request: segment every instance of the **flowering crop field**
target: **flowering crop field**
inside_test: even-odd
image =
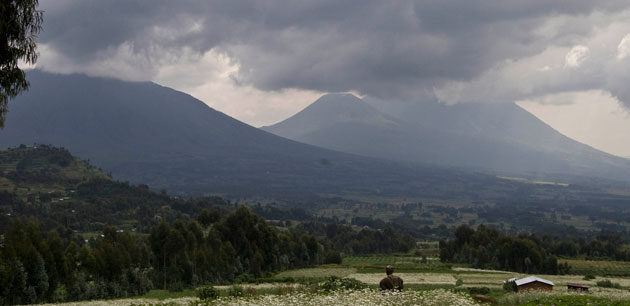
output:
[[[603,306],[607,305],[622,306],[626,306],[630,305],[630,293],[626,290],[620,290],[605,288],[591,288],[588,293],[582,293],[573,291],[569,291],[565,288],[548,292],[537,292],[515,293],[509,294],[500,299],[500,305],[545,305],[566,306],[596,305]]]
[[[237,306],[244,305],[343,305],[415,305],[438,306],[458,306],[479,305],[470,297],[466,295],[445,290],[417,291],[391,292],[384,293],[380,291],[367,289],[358,291],[336,291],[329,294],[297,293],[279,296],[269,295],[250,298],[230,298],[220,299],[210,302],[199,302],[192,305],[198,306],[215,305],[233,305]]]
[[[214,306],[227,305],[240,306],[259,305],[263,306],[270,305],[288,305],[292,306],[301,305],[361,305],[365,306],[378,305],[415,305],[438,306],[459,306],[480,305],[467,295],[446,290],[388,292],[384,293],[376,290],[366,289],[358,291],[336,291],[328,293],[318,293],[296,292],[284,295],[261,295],[250,297],[225,297],[210,301],[201,301],[195,298],[184,298],[164,300],[163,301],[134,299],[57,304],[67,306],[77,306],[81,305],[92,306],[191,306]]]
[[[315,282],[244,284],[240,285],[245,295],[238,297],[226,297],[232,286],[215,286],[221,293],[218,299],[211,301],[201,301],[195,297],[180,297],[168,294],[159,298],[149,295],[143,298],[69,303],[56,305],[76,306],[80,305],[95,306],[115,306],[119,305],[158,306],[263,305],[435,305],[478,305],[468,294],[467,288],[488,288],[501,305],[515,306],[520,305],[581,305],[630,305],[630,278],[614,277],[599,277],[589,281],[583,280],[581,275],[537,275],[552,281],[556,284],[552,292],[535,292],[507,294],[501,288],[504,280],[514,277],[524,277],[525,275],[510,272],[461,268],[454,268],[447,273],[427,272],[396,273],[405,281],[406,290],[400,293],[383,293],[376,289],[381,279],[385,276],[385,272],[373,273],[360,272],[354,267],[328,265],[314,268],[281,272],[277,277],[293,277],[297,279],[311,279]],[[320,279],[331,276],[353,278],[370,286],[370,289],[356,291],[346,290],[327,292],[321,291]],[[568,292],[566,285],[569,281],[592,285],[586,296],[578,292]],[[618,283],[625,289],[601,288],[595,283],[606,278],[614,283]]]
[[[371,289],[363,290],[342,290],[330,292],[319,292],[295,291],[282,295],[259,295],[248,297],[223,297],[209,301],[201,301],[193,297],[161,300],[147,299],[127,299],[107,301],[97,301],[56,304],[66,306],[77,306],[81,305],[92,306],[216,306],[291,305],[361,305],[365,306],[378,305],[414,305],[437,306],[457,306],[480,305],[469,296],[465,294],[443,289],[419,291],[383,292]],[[508,294],[499,299],[499,305],[549,306],[580,305],[598,305],[625,306],[630,305],[630,291],[601,288],[594,288],[591,293],[585,294],[563,290],[555,290],[551,292],[533,292]]]

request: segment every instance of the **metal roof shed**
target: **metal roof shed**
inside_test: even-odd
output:
[[[529,276],[515,281],[517,288],[517,292],[521,291],[536,290],[542,290],[549,291],[553,290],[554,283],[548,280],[543,279],[535,276]]]

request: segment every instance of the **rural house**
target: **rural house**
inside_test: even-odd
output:
[[[535,276],[531,276],[524,278],[515,280],[516,285],[517,289],[516,291],[518,292],[532,290],[542,290],[549,291],[553,290],[554,283],[548,280],[543,279]]]

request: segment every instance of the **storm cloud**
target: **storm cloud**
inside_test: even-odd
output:
[[[40,64],[43,69],[60,72],[82,72],[131,80],[153,80],[164,73],[163,67],[189,66],[210,53],[231,64],[230,79],[236,84],[267,91],[301,89],[324,92],[351,91],[384,99],[410,99],[435,95],[438,99],[449,103],[472,102],[505,102],[562,92],[598,89],[607,91],[629,103],[630,93],[626,85],[630,68],[630,3],[626,1],[592,1],[588,0],[466,1],[423,0],[415,1],[339,1],[335,0],[269,1],[75,1],[41,0],[41,9],[45,10],[44,31],[40,38],[42,54]],[[203,82],[203,74],[224,73],[211,64],[208,69],[194,72],[199,76],[181,82]]]

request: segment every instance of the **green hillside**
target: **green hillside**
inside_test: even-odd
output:
[[[79,183],[93,179],[107,179],[108,177],[87,162],[73,157],[67,150],[43,145],[31,147],[21,146],[17,148],[11,148],[0,153],[0,192],[9,192],[18,196],[22,200],[35,204],[41,202],[38,198],[59,197],[70,197],[74,187]]]
[[[146,185],[133,186],[125,182],[115,181],[87,162],[74,157],[65,149],[42,145],[29,147],[21,146],[0,152],[0,232],[15,217],[20,216],[37,218],[47,229],[62,226],[81,232],[101,231],[105,225],[114,225],[127,230],[143,230],[154,224],[156,218],[171,220],[190,214],[197,213],[202,209],[229,204],[218,198],[204,198],[193,200],[176,199],[164,194],[158,194],[149,190]]]

